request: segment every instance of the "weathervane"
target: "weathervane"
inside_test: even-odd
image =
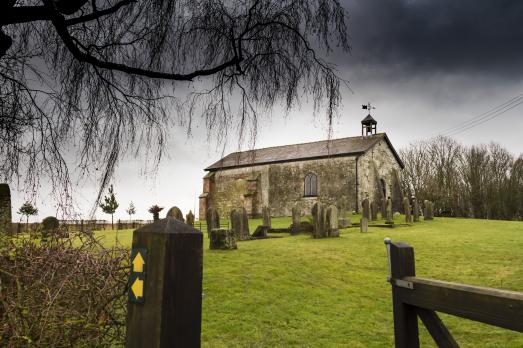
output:
[[[374,106],[372,106],[370,102],[366,105],[362,105],[362,109],[369,110],[369,116],[371,111],[371,110],[376,109]]]

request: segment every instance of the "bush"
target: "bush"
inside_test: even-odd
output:
[[[13,347],[32,345],[41,347],[101,346],[123,345],[125,334],[125,323],[127,283],[129,266],[127,249],[102,249],[95,240],[85,240],[78,247],[69,240],[63,241],[53,240],[47,243],[39,243],[29,240],[4,242],[0,255],[0,304],[3,308],[0,312],[0,346]]]

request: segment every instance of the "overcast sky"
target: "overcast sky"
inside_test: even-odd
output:
[[[335,122],[334,138],[360,135],[360,122],[366,115],[360,105],[370,102],[377,107],[372,114],[378,122],[378,131],[387,133],[397,150],[415,140],[439,134],[487,111],[523,93],[523,0],[342,0],[349,14],[349,28],[352,50],[351,54],[334,54],[327,58],[337,63],[340,74],[350,82],[350,89],[343,90],[343,103],[340,116]],[[141,174],[141,162],[130,158],[120,165],[114,181],[115,190],[120,207],[114,218],[127,218],[124,210],[132,199],[137,208],[136,218],[151,219],[146,209],[155,203],[168,208],[176,204],[185,213],[198,208],[198,197],[202,189],[203,169],[221,157],[222,149],[206,142],[205,126],[193,130],[193,137],[187,138],[184,129],[174,129],[169,145],[169,157],[162,162],[157,177],[146,177]],[[321,140],[327,138],[327,125],[321,115],[314,119],[309,105],[304,105],[284,119],[276,108],[271,119],[260,124],[256,147],[263,147]],[[515,108],[477,126],[460,128],[453,137],[464,144],[498,142],[515,154],[523,153],[523,105],[509,104]],[[92,182],[76,188],[75,196],[79,210],[87,215],[96,196],[96,184]],[[56,213],[54,204],[46,199],[45,188],[35,203],[40,210],[39,219]],[[13,191],[13,208],[15,212],[26,198],[22,192]],[[237,150],[237,144],[232,138],[225,153]],[[96,218],[111,218],[99,211]],[[20,217],[13,212],[13,220]]]

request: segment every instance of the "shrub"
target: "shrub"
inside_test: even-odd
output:
[[[33,345],[39,347],[104,346],[123,345],[125,334],[126,292],[129,266],[127,249],[103,249],[93,239],[84,241],[79,245],[74,245],[71,240],[52,240],[47,243],[38,243],[30,240],[8,241],[0,251],[0,304],[3,308],[0,312],[0,346],[13,347]]]

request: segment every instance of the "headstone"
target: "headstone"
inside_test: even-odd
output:
[[[410,200],[406,197],[404,197],[403,202],[403,208],[405,212],[405,223],[410,223],[412,222],[411,207],[409,201]]]
[[[362,217],[360,221],[360,231],[364,233],[367,233],[368,231],[368,219],[364,217]]]
[[[214,250],[230,250],[237,249],[236,236],[232,230],[223,229],[219,228],[213,228],[210,233],[210,240],[209,249]]]
[[[314,231],[313,232],[313,237],[316,238],[321,238],[325,237],[325,210],[322,204],[318,202],[316,202],[313,206],[311,210],[313,222]]]
[[[300,225],[301,216],[301,212],[299,208],[295,206],[292,209],[292,219],[291,230],[291,234],[297,234],[301,232]]]
[[[336,206],[332,205],[326,209],[326,224],[327,230],[326,228],[326,233],[328,237],[339,237],[338,215],[338,211]]]
[[[265,205],[262,209],[263,225],[264,226],[272,227],[271,223],[270,208],[266,206]]]
[[[385,198],[381,200],[381,218],[382,220],[386,220],[387,216],[387,199]]]
[[[425,200],[424,204],[425,206],[424,212],[424,216],[425,220],[433,220],[433,202],[431,201]]]
[[[231,231],[232,231],[237,241],[238,240],[247,240],[251,238],[248,231],[248,225],[246,229],[244,227],[244,213],[243,209],[233,209],[230,214]]]
[[[166,217],[171,217],[179,221],[184,222],[185,222],[185,220],[181,211],[178,207],[175,206],[171,208],[167,211]]]
[[[393,225],[394,224],[392,206],[392,200],[390,196],[389,196],[387,200],[386,215],[386,219],[385,223],[391,225]]]
[[[370,206],[371,214],[371,220],[374,221],[378,220],[378,204],[375,199],[371,203],[371,208]]]
[[[270,228],[267,226],[257,226],[257,227],[253,233],[252,237],[255,238],[267,238],[268,236],[268,232]]]
[[[194,215],[191,210],[190,210],[188,214],[186,216],[186,223],[189,225],[194,227],[195,216]]]
[[[250,237],[249,224],[249,220],[247,211],[245,207],[243,207],[242,210],[242,235]]]
[[[420,221],[419,216],[419,208],[417,199],[414,196],[413,198],[412,208],[413,210],[413,222],[418,222]]]
[[[206,221],[208,237],[209,238],[211,237],[211,233],[212,229],[219,228],[220,228],[220,220],[219,215],[216,209],[215,209],[211,207],[207,209],[206,214]]]
[[[42,220],[42,239],[45,240],[49,237],[52,236],[57,236],[60,225],[59,227],[59,222],[57,218],[53,216],[48,216]]]
[[[370,219],[370,206],[369,199],[367,198],[365,198],[362,203],[362,217],[366,218],[367,220]]]
[[[11,197],[9,185],[3,182],[0,186],[0,234],[11,234],[12,211],[11,208]]]

